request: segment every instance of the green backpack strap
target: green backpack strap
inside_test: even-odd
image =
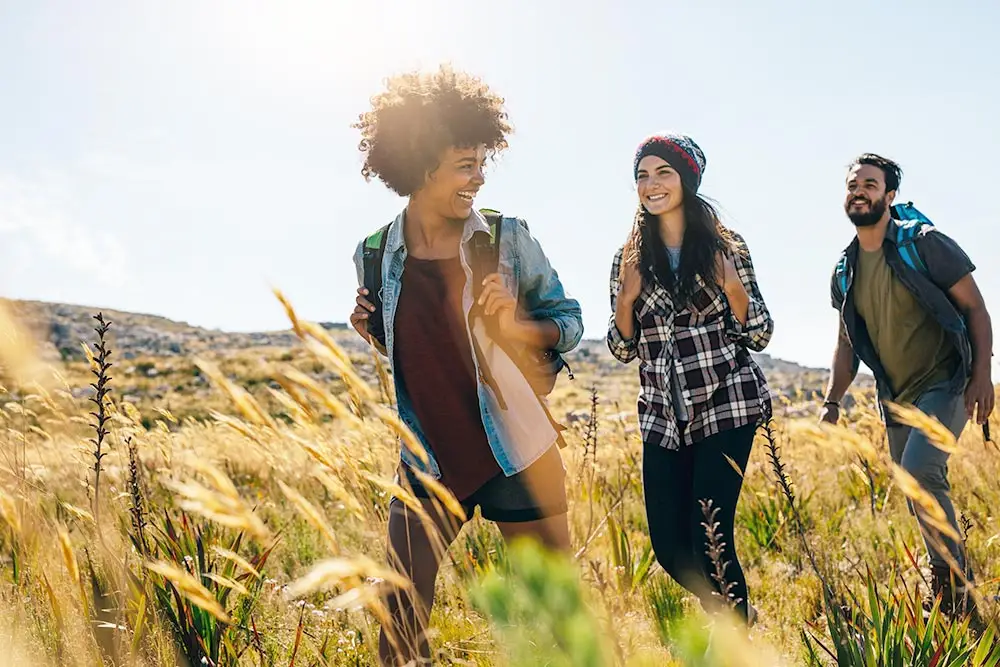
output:
[[[391,223],[381,228],[366,238],[362,249],[364,287],[368,290],[368,299],[376,309],[369,314],[368,325],[368,332],[385,348],[385,336],[381,293],[382,289],[382,266],[385,248]]]

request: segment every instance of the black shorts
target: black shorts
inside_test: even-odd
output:
[[[558,446],[553,446],[526,469],[509,477],[501,473],[491,479],[460,503],[469,518],[478,506],[484,519],[493,521],[514,523],[533,521],[564,514],[568,511],[565,482],[565,471]],[[401,464],[398,476],[404,476],[416,498],[431,499],[431,494],[410,471],[406,464]]]

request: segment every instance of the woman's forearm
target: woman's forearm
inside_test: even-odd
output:
[[[624,340],[630,340],[634,338],[635,332],[634,304],[623,301],[618,301],[616,305],[615,322],[619,332]]]
[[[523,344],[543,350],[553,349],[559,344],[561,337],[561,332],[558,325],[551,319],[543,319],[535,320],[518,318],[507,334],[513,339]]]

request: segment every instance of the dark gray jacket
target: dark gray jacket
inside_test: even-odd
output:
[[[953,285],[976,268],[970,259],[955,241],[931,225],[923,224],[911,241],[902,242],[898,221],[890,220],[883,246],[886,261],[892,272],[942,327],[960,354],[962,362],[948,384],[949,389],[959,394],[963,393],[972,371],[972,347],[964,316],[952,301],[948,292]],[[854,367],[855,372],[860,359],[872,370],[875,377],[880,408],[882,400],[891,400],[895,392],[879,360],[864,321],[857,313],[852,290],[857,264],[859,243],[856,237],[842,254],[831,280],[831,303],[840,313],[846,332],[855,352]],[[925,267],[925,271],[914,268],[902,259],[901,252],[911,252],[915,249]]]

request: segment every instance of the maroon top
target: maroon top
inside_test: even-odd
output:
[[[476,371],[462,307],[462,295],[466,278],[460,259],[424,260],[407,256],[394,325],[395,370],[402,378],[414,412],[442,473],[442,482],[462,501],[501,471],[491,449],[482,422],[477,391]]]

